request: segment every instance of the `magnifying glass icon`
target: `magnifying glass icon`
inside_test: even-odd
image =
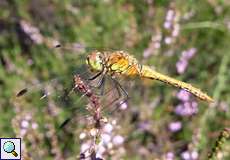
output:
[[[15,146],[13,142],[9,141],[8,141],[3,144],[3,148],[5,152],[10,153],[14,155],[16,158],[18,156],[17,152],[15,150]]]

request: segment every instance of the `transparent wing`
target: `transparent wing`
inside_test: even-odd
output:
[[[64,110],[71,110],[72,107],[78,108],[78,110],[84,110],[84,98],[82,98],[82,95],[76,92],[72,92],[74,83],[73,78],[73,76],[69,75],[71,76],[59,77],[50,80],[46,82],[39,82],[31,83],[27,84],[17,91],[16,92],[13,99],[14,102],[20,103],[24,106],[30,106],[34,108],[45,107],[46,107],[51,104],[49,103],[55,104],[58,108],[62,108]],[[84,72],[86,73],[82,73],[82,77],[87,76],[88,72]]]
[[[77,80],[75,80],[74,92],[80,93],[87,101],[85,105],[87,106],[86,109],[88,112],[88,117],[93,117],[93,118],[95,122],[96,123],[105,116],[111,116],[111,114],[119,109],[121,109],[122,104],[127,102],[128,96],[127,92],[125,90],[120,84],[118,81],[107,75],[101,75],[97,77],[98,78],[92,80],[84,79],[81,76],[77,75]],[[75,117],[75,112],[74,110],[79,108],[77,108],[73,107],[71,116],[66,119],[61,126],[61,128],[65,126],[70,121],[74,122]],[[77,121],[82,118],[83,117],[79,117],[78,116]]]

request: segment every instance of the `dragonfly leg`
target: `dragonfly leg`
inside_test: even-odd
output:
[[[89,80],[88,83],[88,85],[92,88],[96,89],[100,92],[98,93],[95,92],[94,94],[98,96],[100,96],[104,95],[105,89],[105,85],[106,77],[107,76],[103,75],[102,76],[98,81],[96,84],[90,84]]]
[[[105,80],[105,76],[103,75],[102,74],[102,78],[100,78],[99,82],[97,84],[91,87],[97,88],[101,88],[102,87]]]
[[[103,76],[103,81],[101,85],[100,94],[100,96],[104,95],[105,91],[105,84],[106,78],[107,77]]]
[[[93,80],[97,78],[99,76],[104,72],[104,68],[103,70],[99,72],[90,78],[87,79],[89,80]]]
[[[111,114],[118,109],[121,105],[127,101],[129,97],[127,92],[126,91],[120,84],[116,79],[112,78],[111,78],[114,83],[114,86],[118,94],[118,97],[116,98],[111,102],[105,106],[103,107],[103,111],[108,110],[108,107],[114,104],[116,104],[116,102],[121,101],[123,102],[118,104],[117,104],[115,108],[111,111],[110,110],[110,114]],[[125,98],[124,96],[125,94]]]
[[[126,97],[127,100],[129,97],[127,92],[116,79],[112,78],[112,79],[118,87],[119,88],[122,90]],[[122,96],[121,93],[120,91],[120,96]]]

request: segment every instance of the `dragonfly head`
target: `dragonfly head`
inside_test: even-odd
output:
[[[102,71],[103,69],[103,55],[102,53],[97,51],[94,51],[90,53],[87,57],[86,63],[90,68],[91,70],[96,71]]]

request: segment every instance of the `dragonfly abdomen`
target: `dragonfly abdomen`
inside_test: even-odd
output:
[[[195,96],[202,100],[210,102],[211,102],[215,101],[205,93],[201,91],[201,90],[197,88],[192,86],[192,85],[175,79],[170,77],[157,72],[150,68],[151,67],[145,66],[143,64],[141,72],[141,77],[152,79],[158,80],[171,85],[176,87],[179,88],[183,89],[191,93]]]

